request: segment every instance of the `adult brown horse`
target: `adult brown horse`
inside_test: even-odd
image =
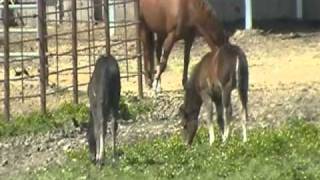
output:
[[[166,68],[168,57],[175,42],[182,39],[185,41],[184,58],[184,67],[182,85],[185,86],[187,80],[188,68],[190,56],[190,52],[196,33],[202,35],[210,47],[212,51],[224,44],[228,39],[225,34],[222,26],[218,20],[215,12],[210,4],[205,0],[140,0],[140,16],[139,18],[141,22],[141,38],[143,43],[144,53],[144,60],[145,80],[150,88],[152,85],[153,78],[155,78],[154,87],[156,91],[160,91],[160,77]],[[153,77],[154,67],[154,63],[153,59],[154,53],[154,34],[157,34],[157,45],[156,49],[157,59],[157,68],[155,77]]]

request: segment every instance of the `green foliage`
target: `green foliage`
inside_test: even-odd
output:
[[[188,148],[182,142],[179,134],[174,134],[169,139],[159,138],[152,140],[147,140],[131,145],[120,146],[120,150],[124,153],[116,164],[108,164],[100,170],[89,162],[86,149],[75,151],[68,154],[70,160],[61,166],[55,165],[45,170],[34,173],[30,176],[40,179],[54,179],[58,178],[67,179],[142,179],[239,179],[320,179],[320,127],[316,125],[307,123],[302,121],[288,121],[290,122],[277,129],[259,129],[251,130],[249,136],[249,140],[246,144],[242,142],[238,134],[231,136],[227,143],[215,142],[211,148],[208,144],[207,131],[201,128],[192,147]],[[106,149],[108,158],[106,162],[110,162],[111,149]]]
[[[67,130],[69,129],[70,125],[72,125],[72,118],[78,122],[83,122],[88,121],[88,113],[89,111],[85,104],[75,105],[71,103],[65,103],[60,106],[55,110],[44,115],[38,112],[31,113],[26,115],[20,115],[12,118],[11,122],[6,122],[0,114],[0,137],[13,136],[30,133],[34,133],[45,132],[51,130],[55,128],[63,128]],[[139,99],[129,93],[121,97],[120,108],[122,118],[127,120],[130,119],[136,119],[138,115],[143,115],[152,110],[153,106],[151,99]]]
[[[48,113],[47,115],[43,115],[37,112],[31,113],[27,115],[20,115],[12,118],[11,122],[7,122],[3,120],[0,120],[0,137],[13,136],[24,134],[33,133],[45,132],[55,128],[62,127],[71,123],[72,117],[78,121],[86,121],[88,114],[88,108],[83,104],[75,105],[67,103],[61,106],[57,109],[53,111]]]
[[[137,96],[133,96],[130,92],[128,93],[127,93],[123,96],[121,96],[120,103],[120,111],[122,119],[127,120],[131,119],[136,120],[137,116],[139,115],[143,115],[147,113],[152,111],[153,107],[153,105],[152,100],[147,98],[141,99],[140,100]]]

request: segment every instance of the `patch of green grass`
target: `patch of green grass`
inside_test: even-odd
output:
[[[127,120],[131,119],[136,120],[137,116],[140,115],[147,114],[147,113],[152,111],[153,107],[153,104],[152,99],[148,98],[140,99],[136,96],[131,95],[130,91],[129,93],[125,94],[126,95],[121,96],[120,103],[120,114],[122,119]]]
[[[10,122],[5,121],[3,116],[0,114],[0,137],[14,136],[23,134],[45,132],[57,128],[65,127],[66,131],[72,122],[72,119],[74,119],[78,122],[83,122],[88,121],[88,109],[84,103],[77,105],[70,103],[66,103],[57,108],[57,109],[47,113],[47,115],[43,115],[39,112],[35,112],[25,115],[19,115],[12,118]],[[127,120],[130,119],[136,119],[137,115],[141,115],[151,111],[153,107],[152,99],[140,99],[134,96],[129,93],[121,97],[120,108],[122,118]]]
[[[113,166],[108,164],[100,170],[89,162],[86,149],[75,151],[68,154],[69,161],[62,165],[54,165],[49,167],[45,170],[37,171],[27,176],[32,179],[130,179],[227,179],[320,179],[320,126],[301,121],[292,121],[276,129],[256,129],[249,132],[249,141],[242,144],[241,139],[238,135],[232,136],[226,144],[219,142],[215,142],[211,148],[208,144],[208,140],[207,131],[201,128],[191,149],[182,144],[179,134],[175,134],[171,137],[166,139],[162,138],[142,141],[133,145],[127,145],[119,148],[124,152],[117,164]],[[107,158],[111,157],[110,149],[107,149]]]
[[[23,134],[34,133],[45,132],[55,128],[63,127],[66,123],[71,122],[72,118],[76,119],[78,121],[86,121],[88,116],[88,109],[85,104],[74,105],[69,103],[65,103],[55,110],[44,115],[38,112],[31,113],[26,115],[19,115],[12,118],[10,122],[7,122],[2,119],[0,122],[0,137],[14,136]]]

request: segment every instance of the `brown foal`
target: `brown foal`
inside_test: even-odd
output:
[[[231,94],[232,90],[237,89],[242,106],[242,118],[243,142],[247,141],[246,123],[248,119],[247,103],[248,99],[248,85],[249,81],[248,76],[248,66],[246,57],[243,51],[239,47],[228,43],[219,48],[216,53],[211,52],[206,54],[195,68],[191,77],[188,81],[183,104],[180,108],[180,113],[182,116],[183,133],[187,144],[191,145],[197,130],[199,121],[198,118],[201,106],[203,103],[208,113],[208,117],[206,119],[208,120],[209,140],[210,146],[214,141],[213,112],[213,102],[216,108],[218,125],[222,134],[222,139],[225,143],[229,133],[229,123],[232,117]]]

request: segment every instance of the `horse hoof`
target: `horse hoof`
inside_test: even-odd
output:
[[[155,91],[158,95],[159,92],[160,94],[162,90],[161,87],[160,88],[159,85]]]
[[[101,159],[96,161],[96,165],[101,169],[104,164],[103,160]]]
[[[243,143],[246,143],[248,141],[247,138],[243,138]]]
[[[162,89],[161,90],[161,85],[160,80],[158,80],[155,85],[154,90],[156,93],[161,93]]]
[[[214,143],[214,138],[213,140],[211,139],[209,140],[209,144],[211,147]]]
[[[227,140],[227,138],[224,133],[222,136],[222,143],[225,144]]]
[[[152,86],[153,91],[156,91],[157,89],[158,83],[155,79],[155,81],[153,81]]]
[[[152,97],[157,98],[158,94],[157,91],[154,90],[152,94]]]
[[[91,163],[96,164],[96,160],[94,156],[90,156],[89,158],[90,162],[93,162]]]

